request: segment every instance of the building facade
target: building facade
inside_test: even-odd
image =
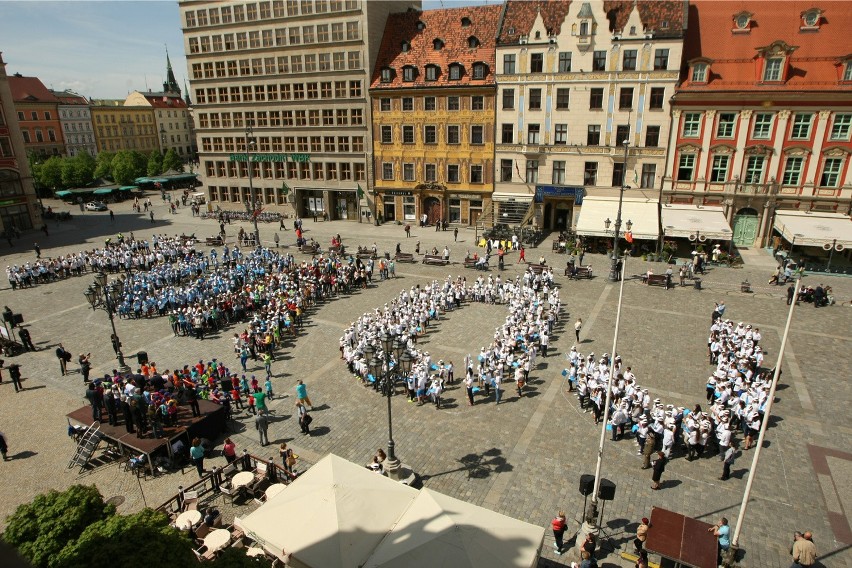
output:
[[[669,158],[663,185],[664,202],[723,206],[737,245],[769,244],[775,212],[801,211],[849,213],[852,200],[852,168],[850,164],[852,121],[852,62],[848,32],[852,23],[852,11],[832,2],[823,10],[806,2],[755,3],[751,12],[726,2],[691,2],[690,29],[685,46],[685,69],[673,103]]]
[[[98,152],[117,152],[123,150],[135,150],[146,155],[160,148],[160,139],[155,119],[154,110],[151,106],[126,106],[125,101],[114,99],[93,99],[91,109]]]
[[[41,208],[35,192],[27,156],[27,152],[18,118],[14,97],[6,71],[6,65],[0,53],[0,231],[25,230],[42,226]]]
[[[58,109],[60,101],[48,90],[37,77],[25,77],[19,74],[8,76],[8,83],[11,89],[17,116],[24,142],[27,151],[41,158],[66,155],[66,151]]]
[[[211,201],[248,204],[253,189],[262,205],[281,205],[302,215],[325,214],[331,219],[361,219],[370,211],[368,201],[359,195],[369,186],[371,145],[368,91],[373,65],[388,14],[405,10],[412,1],[367,2],[363,0],[281,0],[253,2],[182,1],[180,7],[198,143],[201,180]]]
[[[419,12],[414,10],[389,15],[370,90],[372,108],[376,214],[380,220],[414,223],[423,218],[430,224],[440,221],[463,225],[476,224],[484,208],[489,208],[493,184],[495,85],[495,44],[502,6],[481,6]]]
[[[59,119],[68,156],[74,156],[84,151],[94,157],[97,153],[97,148],[91,115],[90,104],[86,97],[69,90],[63,91],[50,91],[59,100],[58,109]]]
[[[657,199],[664,167],[670,117],[669,106],[679,75],[686,17],[684,2],[643,0],[589,1],[523,1],[508,0],[497,44],[497,76],[495,220],[511,219],[516,223],[533,218],[542,229],[571,230],[585,197],[618,195],[622,183],[631,188],[631,194]],[[624,141],[628,143],[626,163]]]

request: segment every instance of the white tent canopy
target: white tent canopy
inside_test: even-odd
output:
[[[576,227],[576,231],[578,235],[611,237],[618,211],[618,197],[586,197],[583,201]],[[632,223],[631,231],[635,239],[657,239],[659,234],[658,225],[658,203],[656,199],[636,198],[624,198],[622,204],[622,224],[621,231],[627,232],[626,223],[629,219]],[[605,224],[605,219],[610,219],[611,223],[608,233]]]
[[[349,568],[362,565],[382,539],[418,494],[417,490],[391,480],[330,453],[277,495],[239,522],[243,530],[271,553],[288,562],[289,566],[319,568]]]
[[[692,205],[662,205],[662,220],[665,236],[670,237],[689,237],[693,235],[699,238],[703,236],[716,240],[732,240],[732,231],[721,208]]]
[[[774,229],[779,232],[784,239],[791,243],[795,237],[795,245],[810,246],[817,246],[822,248],[840,245],[844,248],[852,247],[852,220],[846,215],[833,213],[788,211],[777,211],[774,222]]]
[[[536,565],[545,529],[424,488],[402,516],[391,531],[382,541],[363,568],[432,568],[437,567],[472,568],[516,567],[527,568]]]

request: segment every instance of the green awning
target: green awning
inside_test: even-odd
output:
[[[73,192],[66,190],[61,190],[63,191],[59,191],[55,192],[55,196],[62,198],[63,197],[71,196]]]
[[[93,191],[94,196],[95,195],[107,195],[112,193],[114,189],[115,188],[104,188],[100,189],[97,189]]]
[[[191,173],[181,173],[179,174],[170,175],[168,178],[170,181],[174,181],[191,180],[197,178],[197,174]]]
[[[121,191],[130,191],[137,190],[138,188],[138,186],[134,186],[122,186],[118,188],[120,192]]]
[[[148,178],[148,183],[167,183],[169,180],[165,178]]]
[[[134,181],[135,184],[140,184],[149,183],[150,179],[147,177],[139,177],[141,178],[136,178]]]

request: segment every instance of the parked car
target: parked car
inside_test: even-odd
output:
[[[85,204],[85,210],[90,211],[107,211],[107,206],[105,203],[98,201],[93,201]]]

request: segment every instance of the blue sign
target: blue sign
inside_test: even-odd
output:
[[[584,187],[580,186],[539,185],[537,185],[535,192],[535,202],[539,203],[543,202],[544,197],[573,197],[575,205],[581,206],[584,195]]]

